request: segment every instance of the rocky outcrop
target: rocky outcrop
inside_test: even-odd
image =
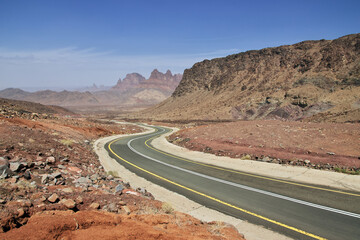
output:
[[[320,120],[341,121],[360,121],[360,108],[358,103],[360,96],[360,34],[353,34],[333,40],[305,41],[292,45],[249,51],[211,60],[205,60],[196,64],[191,68],[185,70],[182,80],[170,99],[151,109],[142,113],[142,117],[153,117],[176,120],[183,119],[221,120],[238,119],[286,119],[297,120],[311,117],[315,121]]]
[[[166,95],[170,96],[175,89],[178,85],[182,78],[182,74],[177,74],[173,75],[169,69],[165,74],[160,72],[156,69],[152,71],[152,72],[149,78],[150,79],[146,79],[141,75],[137,73],[127,74],[123,80],[119,79],[117,84],[111,90],[117,90],[123,92],[133,89],[150,89],[157,90],[162,92]]]

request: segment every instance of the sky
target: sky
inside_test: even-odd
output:
[[[360,1],[304,0],[300,1],[260,0],[247,1],[237,0],[126,0],[58,0],[46,1],[0,0],[0,88],[17,87],[30,90],[72,88],[95,84],[109,86],[115,85],[119,78],[124,78],[127,73],[137,72],[148,78],[153,68],[163,72],[169,69],[174,73],[181,73],[187,68],[200,61],[224,56],[245,51],[294,43],[306,40],[333,39],[346,35],[360,32]]]

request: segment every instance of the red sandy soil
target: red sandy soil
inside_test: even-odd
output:
[[[33,215],[24,227],[0,235],[0,239],[10,239],[14,240],[31,239],[84,239],[88,240],[93,239],[182,239],[243,239],[231,226],[218,223],[205,224],[198,220],[188,215],[179,213],[173,214],[139,215],[123,215],[111,213],[91,211],[82,211],[75,213],[71,211],[49,211]]]
[[[360,167],[360,124],[356,123],[320,123],[298,122],[290,122],[271,120],[260,120],[256,121],[243,121],[205,125],[181,130],[169,137],[170,141],[188,148],[194,150],[213,153],[219,155],[224,155],[237,158],[250,158],[256,160],[262,160],[267,156],[268,158],[263,161],[299,165],[305,165],[310,167],[332,169],[339,167],[358,171]],[[304,160],[310,160],[311,163],[305,164]]]

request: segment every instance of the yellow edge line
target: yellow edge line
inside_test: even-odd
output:
[[[235,170],[227,169],[210,165],[190,160],[170,154],[157,149],[152,147],[148,145],[148,141],[150,141],[160,136],[155,136],[145,141],[145,145],[149,148],[162,154],[176,158],[180,160],[190,162],[195,164],[212,168],[225,171],[239,174],[268,180],[278,182],[294,185],[309,188],[326,191],[338,193],[348,195],[360,197],[360,194],[357,194],[345,192],[342,191],[329,189],[318,187],[297,183],[287,181],[283,180],[275,179],[267,177],[260,176],[252,174],[240,172]]]
[[[126,160],[118,155],[112,150],[111,145],[115,142],[119,140],[120,139],[114,139],[108,146],[109,150],[118,158],[128,164],[142,171],[162,180],[192,192],[212,200],[227,206],[243,212],[261,219],[280,226],[294,231],[313,238],[315,239],[322,240],[326,240],[326,238],[321,237],[304,231],[296,228],[276,221],[260,215],[241,208],[220,200],[218,199],[197,191],[170,180],[166,178],[160,176],[147,170],[140,167]]]

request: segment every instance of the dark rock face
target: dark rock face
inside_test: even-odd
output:
[[[182,80],[172,95],[172,98],[151,110],[144,112],[146,117],[152,114],[158,118],[189,119],[217,120],[234,119],[286,119],[290,118],[296,120],[315,115],[322,114],[321,120],[342,121],[360,121],[360,109],[355,103],[360,96],[360,34],[352,34],[333,40],[306,41],[291,45],[249,51],[211,60],[206,60],[194,64],[192,68],[185,70]],[[315,107],[324,105],[331,106],[331,108]]]

